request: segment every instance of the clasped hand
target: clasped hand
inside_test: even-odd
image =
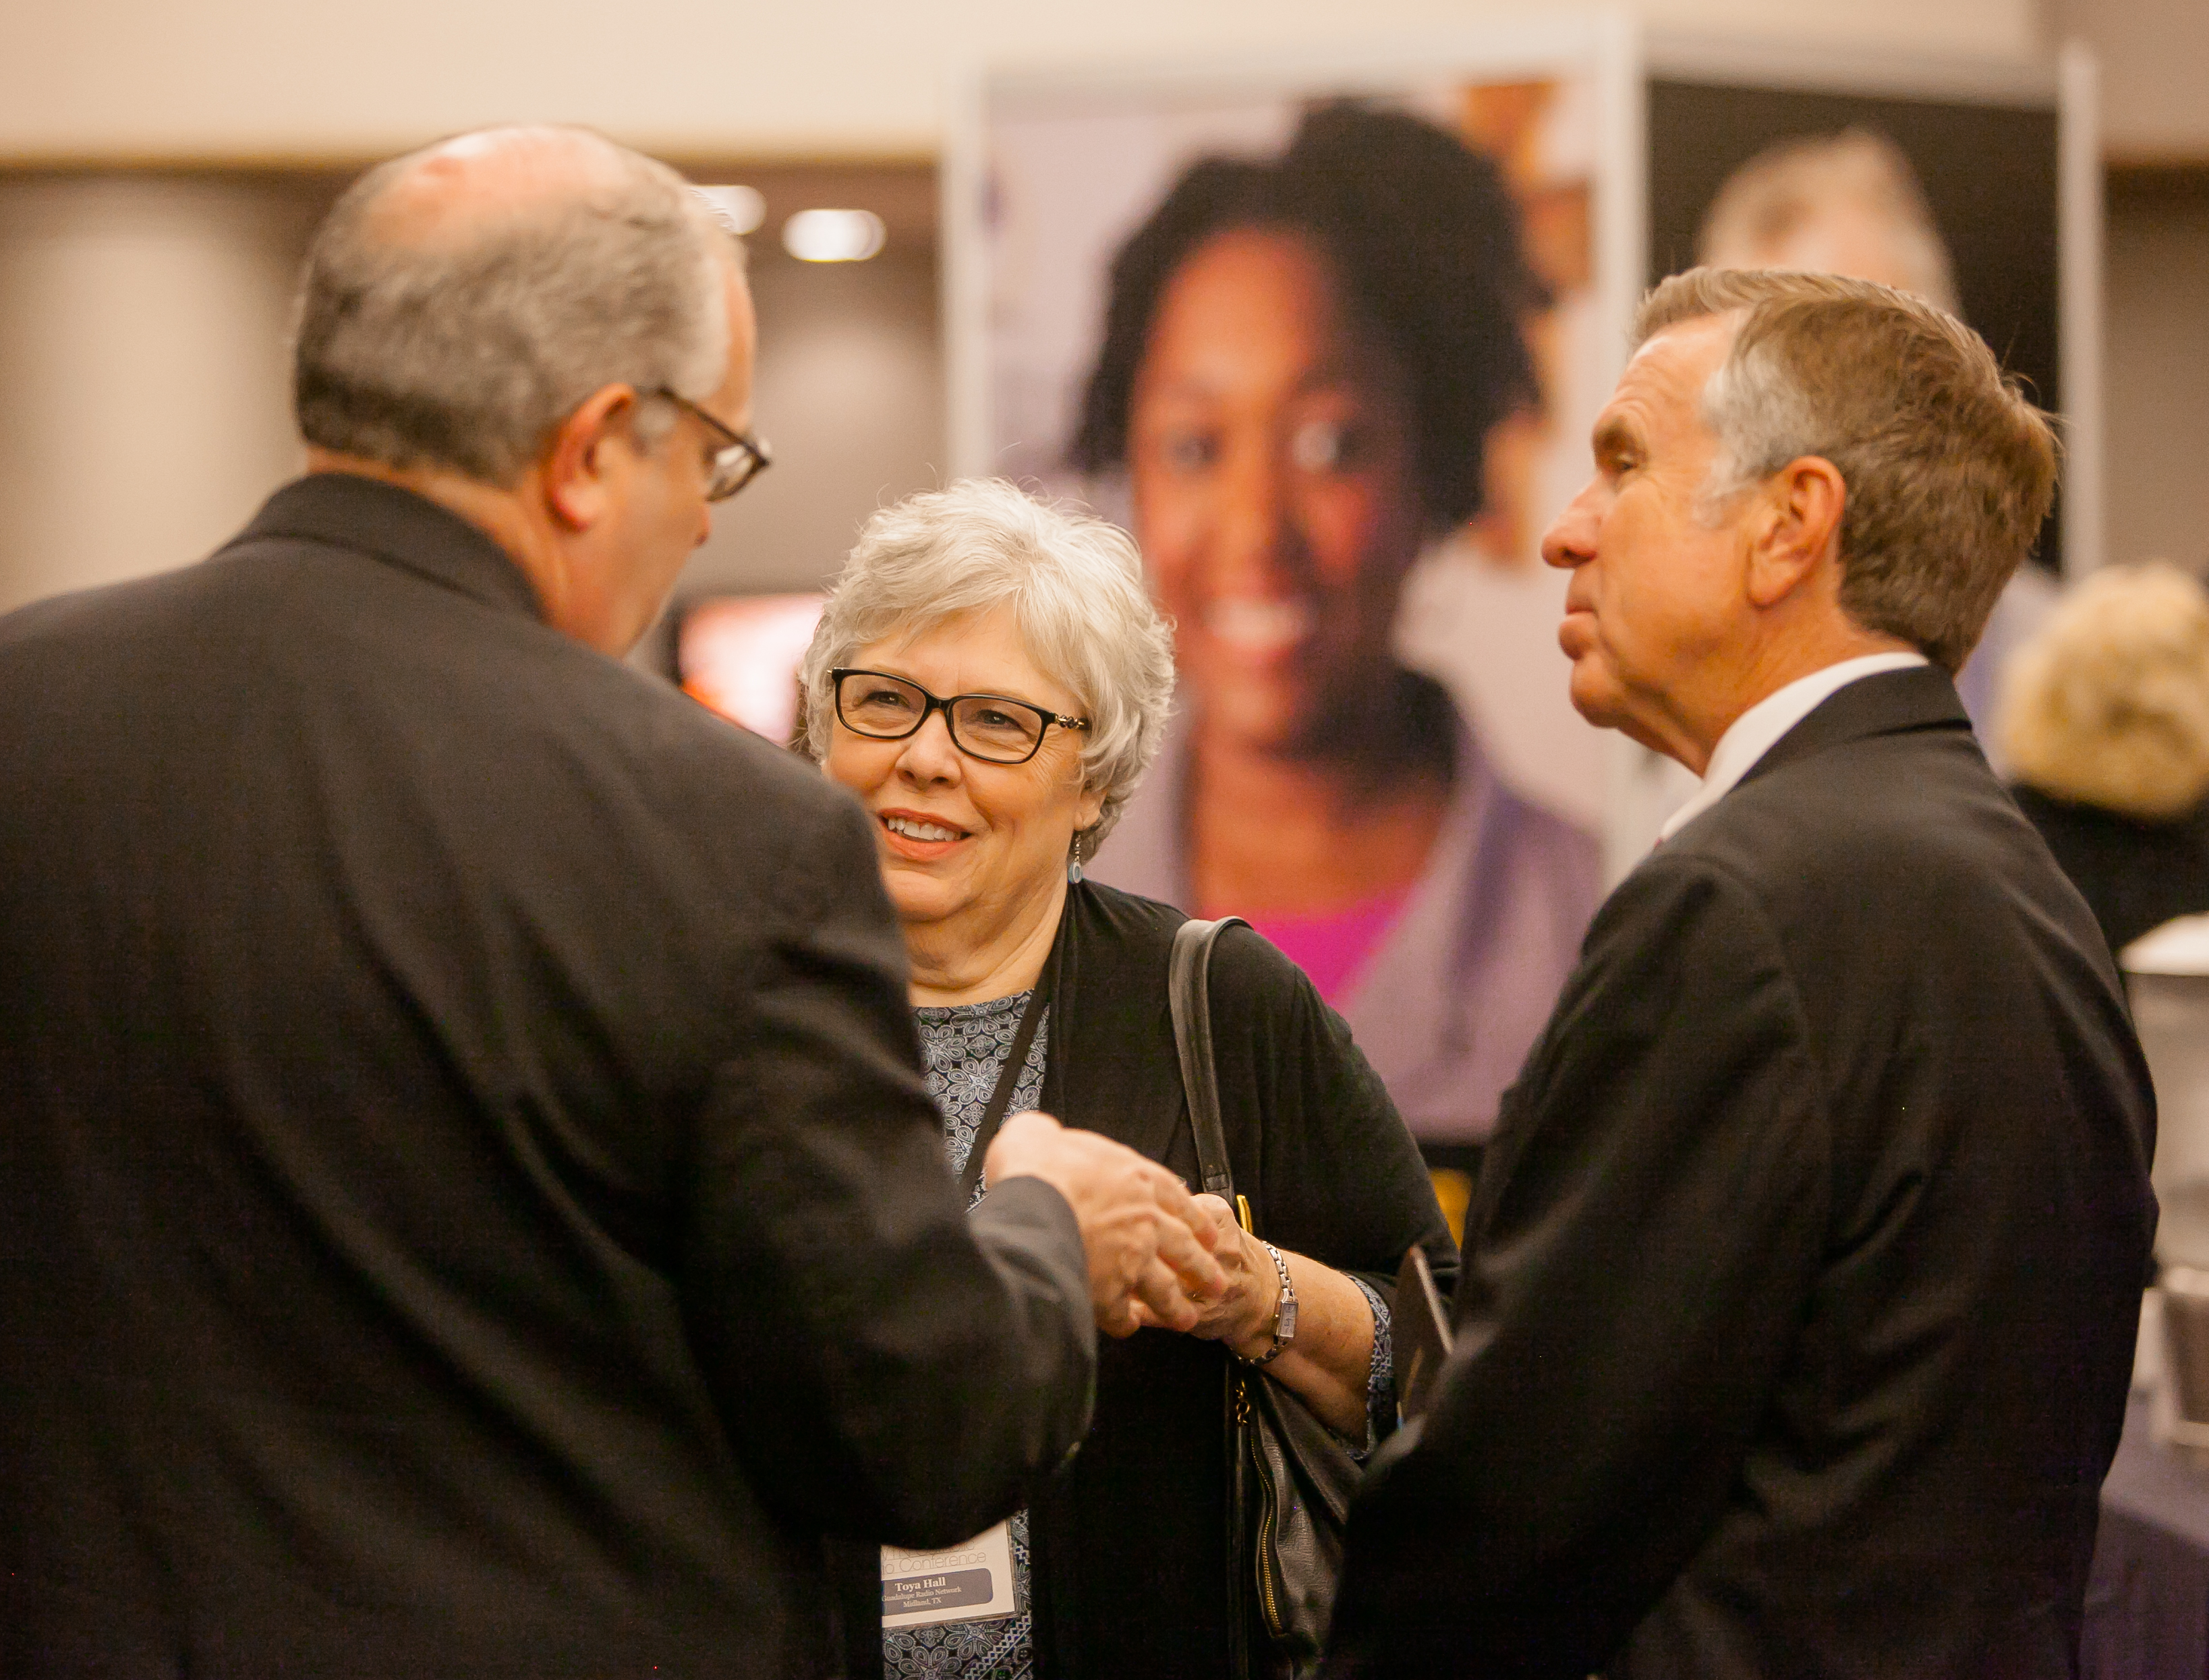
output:
[[[1270,1329],[1281,1293],[1280,1275],[1262,1244],[1242,1228],[1230,1205],[1220,1196],[1207,1193],[1194,1196],[1194,1207],[1210,1228],[1210,1251],[1225,1279],[1225,1286],[1216,1297],[1201,1304],[1195,1322],[1165,1326],[1207,1340],[1220,1341],[1247,1358],[1271,1341]],[[1145,1325],[1163,1322],[1141,1316],[1141,1303],[1137,1304],[1138,1316]]]
[[[985,1178],[992,1186],[1014,1177],[1034,1176],[1051,1184],[1068,1201],[1079,1223],[1088,1265],[1092,1304],[1098,1328],[1122,1338],[1148,1324],[1197,1334],[1231,1289],[1231,1280],[1213,1251],[1220,1242],[1219,1220],[1200,1204],[1218,1197],[1194,1198],[1176,1174],[1132,1150],[1098,1134],[1065,1129],[1048,1115],[1030,1111],[1007,1118],[984,1159]]]

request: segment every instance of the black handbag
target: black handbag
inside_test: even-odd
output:
[[[1256,1680],[1300,1680],[1317,1671],[1339,1577],[1349,1503],[1363,1470],[1347,1447],[1291,1391],[1265,1373],[1229,1359],[1225,1409],[1229,1450],[1229,1601],[1234,1673]],[[1211,949],[1219,933],[1240,918],[1210,922],[1191,919],[1177,930],[1169,964],[1170,1005],[1203,1189],[1230,1201],[1245,1230],[1255,1232],[1249,1202],[1235,1191],[1221,1123],[1208,1003],[1207,970]],[[1250,1648],[1254,1624],[1265,1635],[1260,1649]]]

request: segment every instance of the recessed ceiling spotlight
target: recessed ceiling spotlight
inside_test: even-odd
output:
[[[870,211],[853,209],[816,208],[794,214],[784,225],[783,241],[786,251],[803,261],[822,262],[864,261],[882,250],[886,229],[881,218]]]
[[[700,186],[695,190],[706,199],[731,231],[739,235],[749,234],[763,223],[767,205],[762,193],[749,185],[729,185]]]

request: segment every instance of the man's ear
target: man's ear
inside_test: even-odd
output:
[[[1759,608],[1777,605],[1829,564],[1837,569],[1846,496],[1845,481],[1839,469],[1821,456],[1801,456],[1784,466],[1763,487],[1764,502],[1752,534],[1748,583],[1749,598]]]
[[[542,482],[548,508],[557,522],[570,531],[589,530],[603,520],[611,505],[612,478],[626,462],[617,456],[635,448],[630,429],[638,406],[635,388],[618,382],[601,388],[573,410],[556,430],[543,456]]]

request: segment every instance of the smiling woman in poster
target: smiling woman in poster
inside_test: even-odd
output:
[[[1186,172],[1114,261],[1104,333],[1071,457],[1084,472],[1127,473],[1139,541],[1161,602],[1174,617],[1185,709],[1098,872],[1115,883],[1207,915],[1242,914],[1300,963],[1351,1027],[1433,1161],[1466,1165],[1569,968],[1599,890],[1593,838],[1503,786],[1444,689],[1400,664],[1391,646],[1399,592],[1420,550],[1482,511],[1494,437],[1540,400],[1524,326],[1547,298],[1521,250],[1517,209],[1496,167],[1442,130],[1408,115],[1339,104],[1315,110],[1277,160],[1206,158]]]

